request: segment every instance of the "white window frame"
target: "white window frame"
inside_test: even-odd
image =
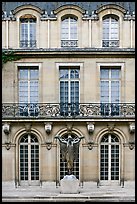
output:
[[[108,180],[101,180],[100,176],[101,170],[101,142],[100,140],[99,149],[99,180],[101,185],[110,185],[115,184],[113,185],[118,184],[120,183],[120,168],[121,164],[120,159],[121,161],[120,157],[121,159],[121,147],[120,139],[117,134],[116,136],[119,140],[119,142],[114,143],[110,142],[112,141],[110,140],[112,135],[115,135],[113,134],[109,134],[107,133],[109,141],[105,143],[107,144],[105,145],[108,145],[108,160],[109,158],[108,165],[109,163],[108,170],[109,170],[108,173]],[[115,144],[119,145],[119,180],[111,180],[111,145],[114,145]],[[101,139],[105,136],[103,135],[102,135]]]
[[[78,26],[77,19],[75,17],[71,16],[70,16],[68,17],[67,17],[61,20],[61,40],[78,40]],[[68,19],[67,32],[68,30],[67,35],[68,33],[68,38],[63,38],[62,35],[63,35],[62,30],[62,25],[64,20],[65,22],[65,19]],[[74,23],[70,21],[72,20],[70,19],[74,19],[75,20],[76,28],[76,38],[72,38],[72,37],[71,34],[72,36],[71,31],[71,23]]]
[[[31,143],[30,138],[31,140],[31,135],[29,134],[25,134],[28,138],[28,142],[26,144],[28,147],[28,180],[21,180],[20,173],[20,145],[25,145],[25,143],[21,144],[20,142],[19,145],[19,181],[20,185],[40,185],[40,155],[39,158],[39,180],[31,180],[31,144],[38,145],[39,147],[39,156],[40,154],[40,147],[39,140],[38,143]],[[37,139],[38,141],[38,139],[36,135],[35,136]],[[22,135],[20,139],[24,136]]]
[[[22,48],[27,47],[25,48],[30,47],[32,48],[37,46],[36,45],[34,46],[30,46],[31,39],[33,41],[31,38],[30,37],[30,25],[33,24],[35,25],[35,29],[34,27],[35,31],[35,35],[33,33],[33,39],[35,37],[35,40],[33,40],[36,41],[36,22],[30,22],[28,17],[28,22],[20,22],[20,41],[24,40],[22,41],[28,41],[28,45],[26,46],[19,46]],[[27,39],[24,34],[23,36],[22,34],[22,28],[23,24],[26,25],[27,25]]]
[[[119,18],[114,16],[116,15],[112,16],[114,15],[110,15],[108,16],[104,16],[102,20],[102,42],[104,41],[108,41],[109,45],[110,46],[103,46],[103,43],[102,46],[104,47],[119,47],[119,19],[116,18]],[[109,21],[108,25],[109,23],[108,29],[109,27],[108,38],[104,38],[104,20],[106,19],[110,20]],[[113,25],[112,27],[113,24],[112,19],[115,19],[115,22],[117,22],[116,26],[117,24],[117,32],[118,33],[114,34],[118,36],[114,38],[112,38]],[[118,41],[118,45],[112,46],[114,44],[112,43],[111,45],[111,40],[112,42],[114,41]]]

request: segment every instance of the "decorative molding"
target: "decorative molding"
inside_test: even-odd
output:
[[[129,129],[130,133],[135,133],[135,123],[129,123]]]
[[[108,132],[111,133],[114,131],[115,125],[114,123],[109,123],[107,124]]]
[[[33,5],[23,5],[19,6],[13,10],[12,11],[12,12],[14,15],[19,12],[23,10],[28,9],[34,10],[39,13],[42,14],[43,14],[43,11],[39,8]]]
[[[50,150],[52,147],[52,142],[46,142],[46,146],[47,150]]]
[[[133,150],[135,146],[135,142],[134,141],[130,141],[129,144],[129,149],[132,150]]]
[[[98,10],[97,8],[96,12],[97,14],[107,9],[114,9],[119,11],[123,13],[124,15],[126,12],[126,10],[122,7],[118,5],[112,4],[107,5],[109,4],[101,6]]]
[[[90,122],[87,122],[87,129],[90,135],[91,134],[93,133],[95,128],[94,125],[96,123],[91,122],[93,123]]]
[[[89,141],[88,144],[88,149],[91,150],[93,149],[94,142],[93,141]]]
[[[11,147],[11,142],[5,142],[5,146],[6,145],[5,147],[8,151]]]
[[[29,133],[31,132],[31,128],[32,124],[30,123],[26,123],[24,124],[26,132]]]
[[[7,135],[9,135],[10,131],[10,123],[4,123],[3,128],[3,132]]]
[[[51,133],[52,129],[52,122],[47,122],[49,123],[44,123],[45,127],[45,130],[48,135]]]
[[[85,10],[84,10],[80,7],[76,5],[64,5],[57,8],[57,9],[52,12],[55,14],[57,14],[62,11],[67,9],[76,10],[83,14],[85,14]]]
[[[71,134],[73,126],[73,123],[72,122],[68,123],[67,123],[66,127],[67,125],[67,133],[69,134],[70,133]]]

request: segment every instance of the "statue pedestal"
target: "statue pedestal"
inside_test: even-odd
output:
[[[71,193],[76,194],[74,193],[79,193],[79,180],[73,175],[65,175],[63,179],[62,178],[60,182],[61,186],[61,193],[65,193],[69,194]]]

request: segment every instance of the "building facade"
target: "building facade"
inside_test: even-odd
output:
[[[66,162],[63,161],[59,141],[54,138],[58,135],[66,140],[70,134],[74,138],[85,137],[80,142],[78,152],[78,158],[74,162],[73,174],[78,178],[80,182],[93,181],[101,185],[120,185],[124,181],[134,181],[135,177],[135,60],[135,2],[103,2],[2,2],[2,57],[3,61],[2,68],[2,182],[10,182],[17,186],[24,185],[41,185],[45,182],[55,182],[60,185],[60,180],[66,175]]]

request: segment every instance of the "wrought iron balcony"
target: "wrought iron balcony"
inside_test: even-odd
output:
[[[4,103],[2,106],[2,118],[5,119],[11,119],[26,118],[24,119],[31,118],[68,118],[66,117],[75,118],[99,118],[116,117],[120,118],[121,117],[131,117],[135,118],[135,104],[133,103],[85,103],[62,103],[58,104],[46,103],[28,104],[24,104],[14,103],[15,104],[8,103]]]
[[[61,47],[78,47],[78,40],[61,40]]]
[[[102,43],[102,47],[119,47],[119,40],[103,40]]]
[[[23,48],[31,48],[36,47],[36,40],[29,40],[31,41],[26,40],[22,40],[21,42],[20,40],[20,47]]]

